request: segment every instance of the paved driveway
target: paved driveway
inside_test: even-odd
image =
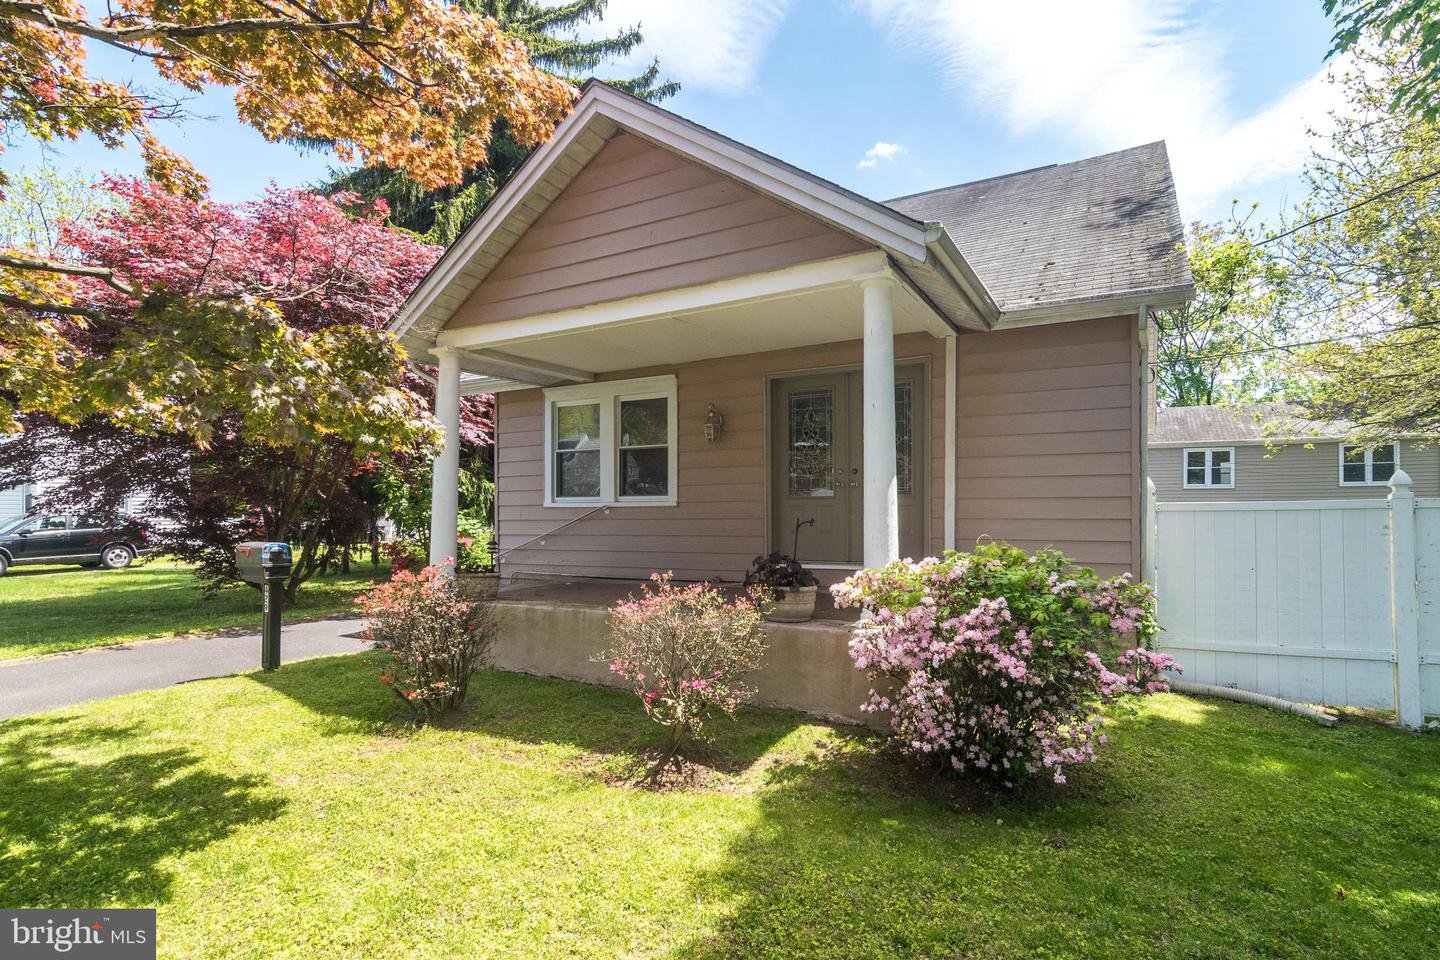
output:
[[[259,633],[247,635],[150,641],[15,662],[0,661],[0,718],[44,711],[129,692],[159,688],[180,682],[227,675],[259,668],[260,642]],[[346,619],[294,624],[283,627],[281,649],[283,662],[367,650],[369,645],[348,635],[358,633],[364,623],[359,619]]]

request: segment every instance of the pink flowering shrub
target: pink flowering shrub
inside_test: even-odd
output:
[[[1012,786],[1042,774],[1064,784],[1066,768],[1094,760],[1096,747],[1102,743],[1100,705],[1125,694],[1153,693],[1169,689],[1161,671],[1176,668],[1172,658],[1146,648],[1156,630],[1150,586],[1131,583],[1127,575],[1101,582],[1090,569],[1074,566],[1059,551],[1045,550],[1033,555],[1006,544],[983,544],[967,555],[948,551],[942,560],[898,561],[878,570],[863,570],[831,589],[838,606],[862,606],[874,614],[857,625],[849,645],[852,660],[872,681],[889,680],[894,689],[873,689],[863,709],[889,712],[893,732],[905,750]],[[1106,664],[1100,653],[1119,649],[1129,637],[1137,644]]]
[[[355,601],[367,618],[365,636],[393,658],[380,679],[406,703],[418,721],[426,723],[463,702],[471,676],[485,661],[494,634],[493,603],[460,596],[453,577],[443,575],[440,567],[428,566],[415,573],[404,570],[395,573],[389,581],[376,585]]]
[[[744,686],[744,678],[756,667],[763,649],[764,635],[756,602],[748,597],[730,599],[710,584],[675,585],[668,574],[656,575],[641,590],[612,608],[610,647],[603,656],[612,671],[630,682],[649,716],[668,730],[665,760],[677,757],[687,739],[699,736],[706,720],[717,711],[729,715],[752,692]]]

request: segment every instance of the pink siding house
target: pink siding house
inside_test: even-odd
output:
[[[453,432],[460,395],[487,391],[498,396],[497,523],[504,575],[636,578],[671,569],[679,579],[739,579],[755,555],[780,548],[831,574],[994,537],[1031,549],[1052,545],[1106,573],[1141,569],[1149,311],[1179,304],[1192,295],[1172,181],[1163,143],[881,202],[872,201],[598,82],[589,83],[574,112],[499,192],[414,293],[391,326],[414,357],[438,367],[437,414]],[[452,446],[435,462],[432,560],[454,556],[457,452]]]

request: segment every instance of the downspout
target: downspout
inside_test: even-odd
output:
[[[957,483],[958,405],[957,401],[958,387],[958,335],[952,332],[945,338],[944,447],[945,460],[943,474],[944,497],[943,516],[943,544],[945,550],[953,550],[956,546]]]
[[[1150,312],[1148,305],[1141,305],[1137,316],[1139,349],[1137,392],[1138,476],[1136,486],[1140,520],[1139,561],[1135,576],[1142,579],[1150,568],[1151,558],[1146,554],[1153,536],[1149,528],[1153,515],[1150,501],[1152,497],[1148,465],[1148,445],[1150,414],[1153,405],[1150,393]]]
[[[1174,692],[1192,696],[1205,696],[1260,706],[1310,719],[1326,727],[1334,727],[1338,722],[1336,717],[1316,707],[1285,700],[1281,698],[1242,689],[1175,680],[1168,682]]]

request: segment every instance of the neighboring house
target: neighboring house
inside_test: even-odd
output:
[[[7,489],[0,489],[0,520],[28,513],[34,494],[33,486],[29,484]]]
[[[1440,497],[1440,448],[1405,439],[1370,451],[1345,442],[1351,426],[1343,422],[1320,422],[1303,419],[1296,406],[1282,402],[1228,407],[1208,406],[1159,409],[1150,447],[1149,470],[1159,502],[1212,501],[1317,500],[1385,497],[1389,492],[1388,479],[1400,467],[1411,477],[1415,496]]]
[[[1177,306],[1193,295],[1165,145],[1159,143],[887,201],[875,202],[593,80],[572,113],[501,189],[419,286],[390,326],[414,356],[438,367],[437,414],[454,431],[459,394],[497,393],[497,513],[503,572],[635,578],[670,569],[679,579],[739,578],[756,554],[797,544],[801,558],[832,573],[995,537],[1032,549],[1052,545],[1108,573],[1140,569],[1149,309]],[[457,453],[451,446],[435,462],[432,560],[454,556]]]
[[[44,483],[29,483],[8,489],[0,489],[0,520],[29,513],[34,509],[38,499],[46,489],[52,489],[60,484],[57,480]],[[121,513],[147,519],[155,519],[147,516],[149,505],[148,498],[144,495],[136,495],[125,500],[122,505]]]

